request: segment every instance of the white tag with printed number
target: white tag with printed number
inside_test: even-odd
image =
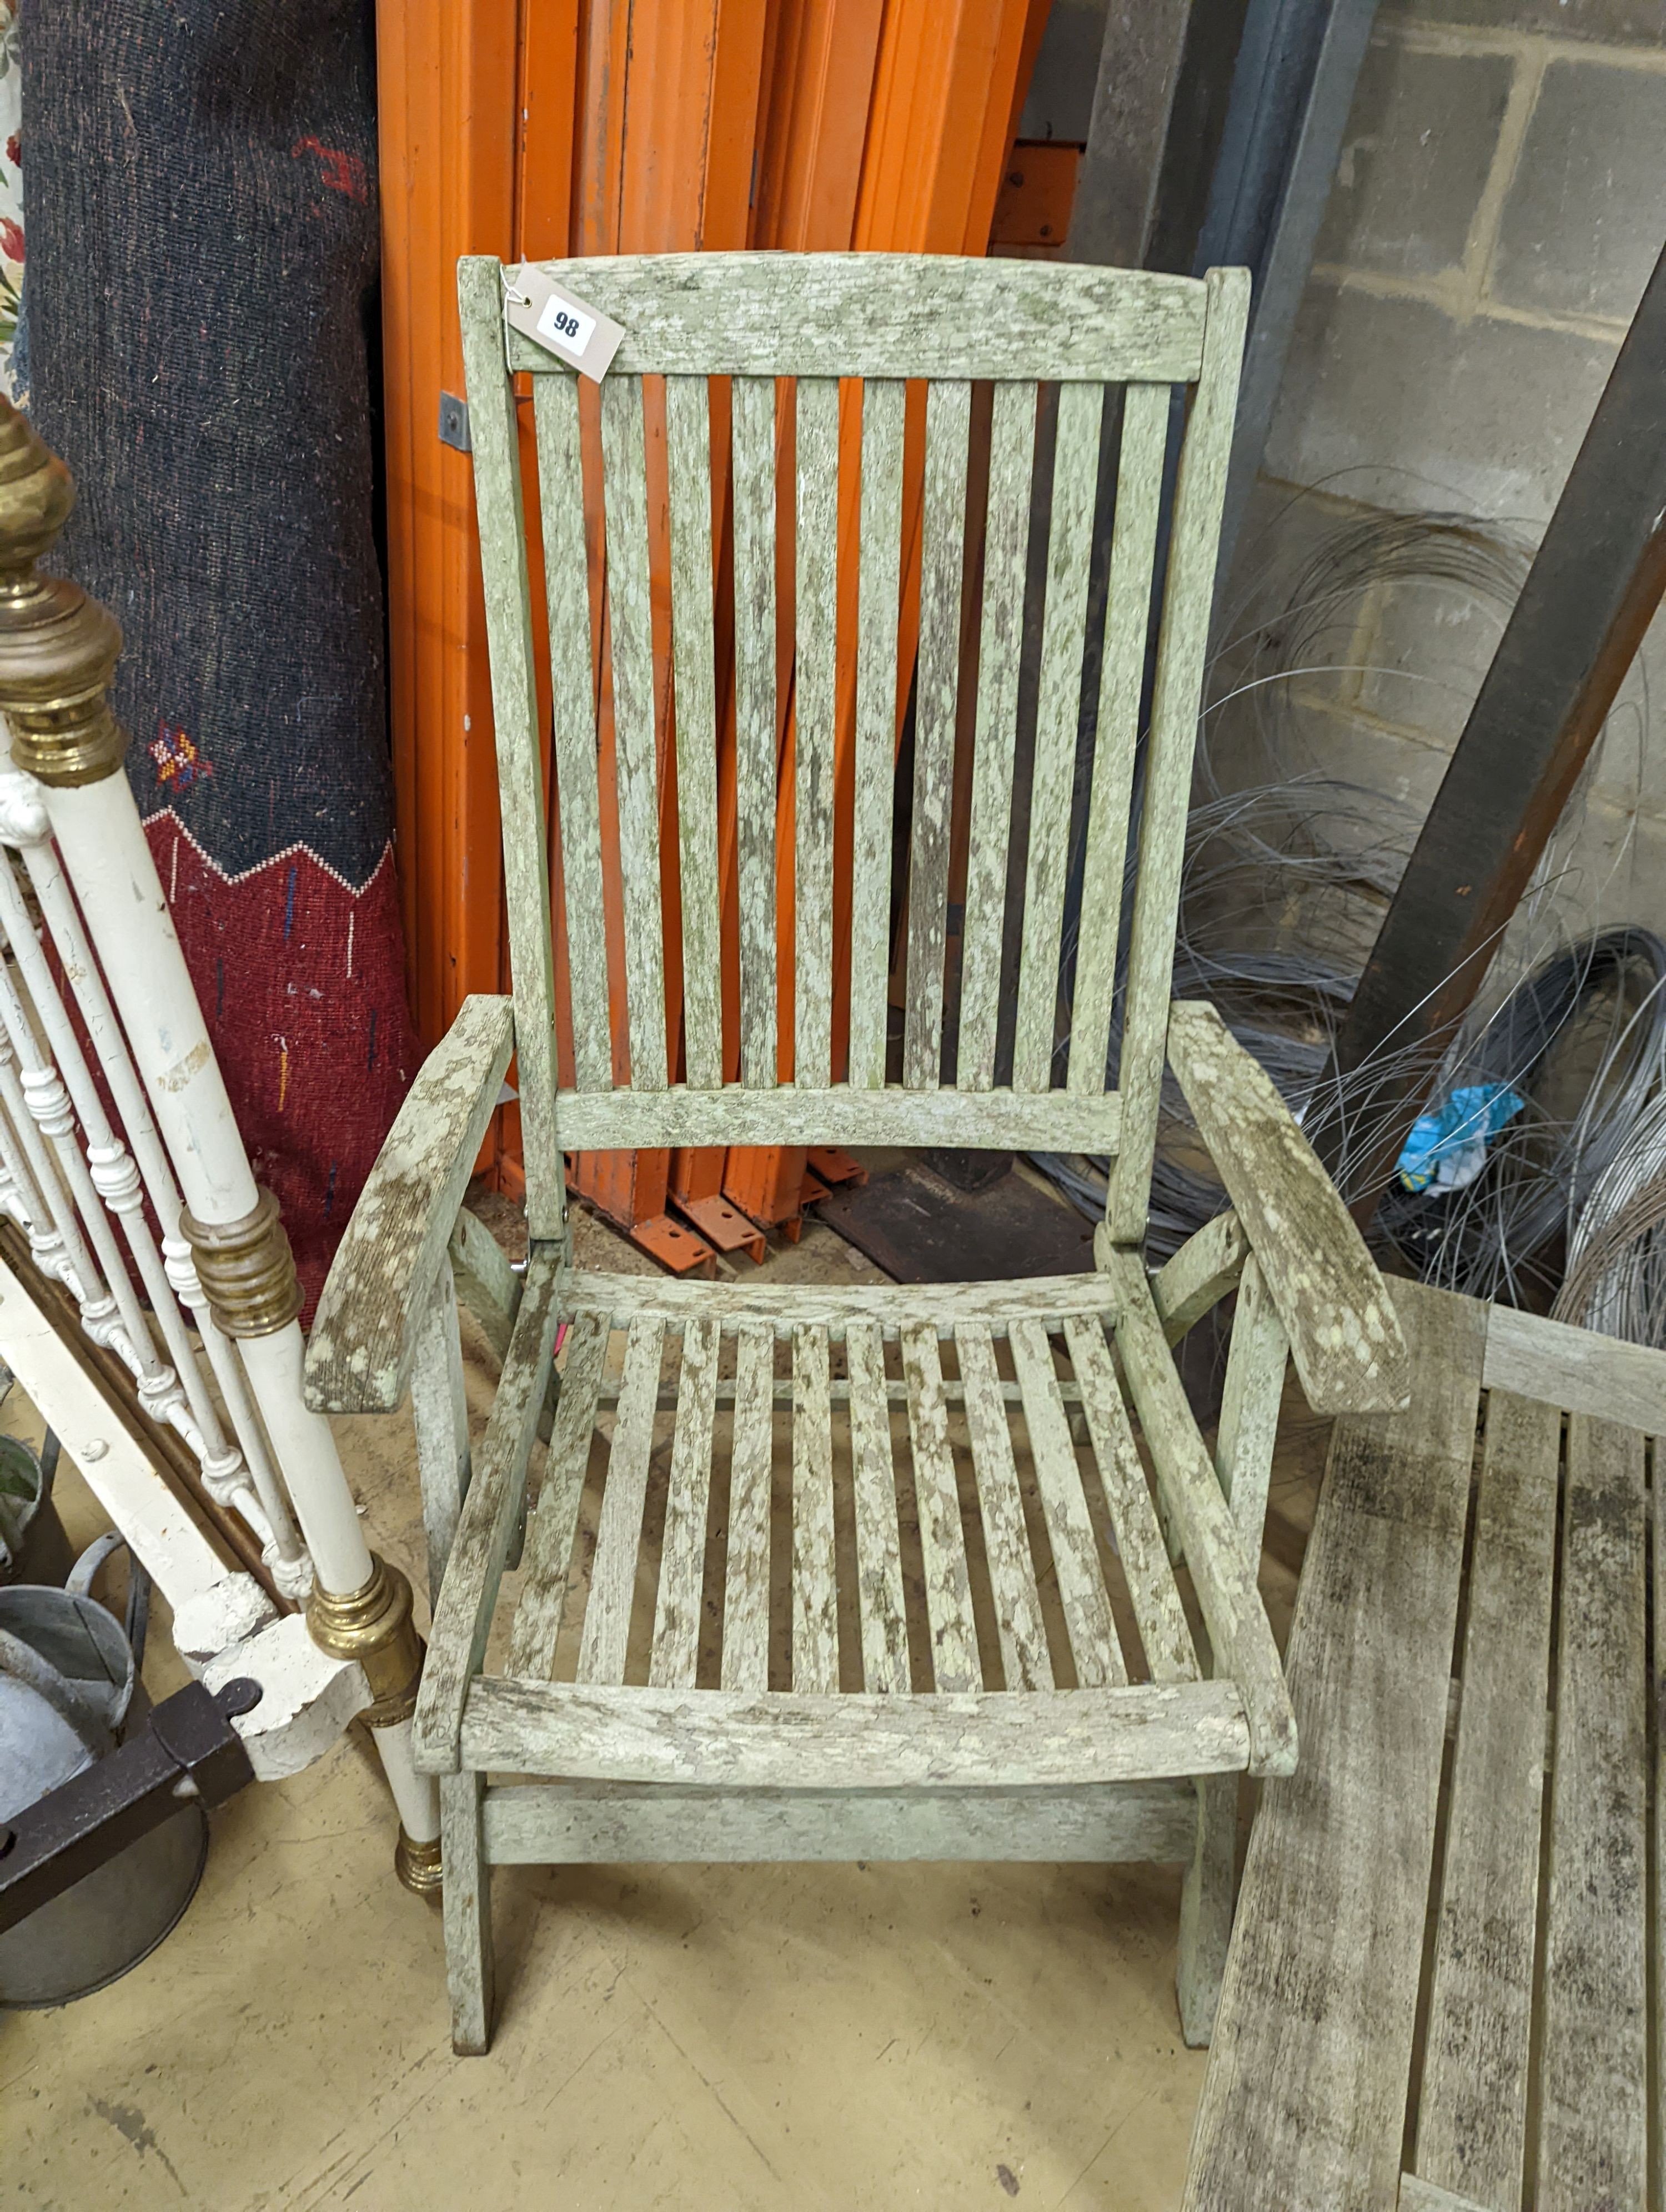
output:
[[[624,335],[623,328],[553,283],[535,264],[525,264],[519,270],[504,270],[505,313],[509,325],[593,380],[602,380]]]

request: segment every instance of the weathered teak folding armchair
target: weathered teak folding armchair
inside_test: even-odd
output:
[[[1291,1771],[1298,1744],[1254,1569],[1286,1346],[1317,1408],[1383,1408],[1404,1395],[1402,1340],[1357,1231],[1271,1087],[1205,1006],[1168,1006],[1179,865],[1248,282],[933,258],[717,254],[551,264],[550,275],[626,331],[600,394],[606,617],[588,596],[580,388],[550,354],[506,331],[498,262],[465,259],[459,272],[494,689],[514,999],[471,999],[420,1077],[356,1212],[319,1312],[307,1370],[317,1406],[392,1410],[413,1387],[436,1604],[414,1732],[418,1764],[442,1776],[446,1921],[457,2047],[483,2049],[492,2009],[487,1869],[506,1862],[945,1856],[1188,1860],[1179,1975],[1187,2034],[1207,2040],[1231,1913],[1233,1778]],[[1094,1273],[1012,1282],[849,1289],[575,1273],[563,1221],[562,1151],[736,1143],[1035,1147],[1116,1156]],[[531,1249],[495,1408],[470,1481],[447,1240],[512,1051],[518,1061]],[[1059,386],[1047,576],[1010,1081],[995,1084],[1025,577],[1039,389]],[[896,746],[906,379],[924,382],[925,471],[901,1070],[886,1057]],[[1072,1035],[1061,1085],[1054,1036],[1100,438],[1121,441]],[[945,964],[973,392],[994,384],[982,556],[962,966],[946,1049]],[[1151,1282],[1140,1259],[1165,1050],[1234,1204]],[[532,373],[554,693],[565,957],[554,961],[514,390]],[[1117,1088],[1105,1079],[1158,507],[1173,386],[1189,386],[1145,769]],[[1187,1405],[1170,1346],[1234,1285],[1239,1291],[1219,1437],[1212,1457]],[[714,598],[732,565],[735,657],[733,937],[725,939]],[[796,556],[790,849],[778,855],[777,549],[790,532]],[[837,619],[840,417],[860,385],[860,605]],[[674,720],[655,692],[649,503],[668,495]],[[598,763],[596,699],[611,687],[623,915],[610,945],[600,844],[617,807]],[[836,696],[854,665],[854,820],[836,818]],[[529,1515],[528,1473],[560,1321],[569,1324],[550,1445]],[[525,1555],[501,1663],[483,1669],[501,1583],[525,1525]],[[674,820],[681,931],[664,927],[662,840]],[[834,856],[850,840],[849,941],[835,943]],[[849,975],[848,1070],[834,1055],[835,978]],[[571,1075],[557,1081],[556,976],[570,999]],[[1205,1635],[1195,1635],[1170,1552],[1183,1552]]]

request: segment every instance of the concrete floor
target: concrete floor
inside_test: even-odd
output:
[[[180,1926],[150,1959],[106,1991],[52,2013],[0,2014],[0,2201],[48,2212],[179,2206],[200,2212],[427,2211],[431,2207],[702,2208],[994,2207],[1012,2201],[1076,2212],[1164,2212],[1177,2202],[1204,2057],[1181,2045],[1172,1989],[1180,1874],[1174,1869],[945,1865],[497,1871],[500,2021],[490,2056],[459,2061],[448,2049],[440,1916],[392,1881],[393,1821],[371,1751],[353,1734],[314,1769],[284,1784],[247,1790],[218,1815],[204,1883]],[[423,1586],[421,1529],[407,1421],[342,1421],[340,1443],[374,1541]],[[1286,1564],[1263,1561],[1263,1584],[1282,1635],[1293,1589],[1290,1553],[1310,1519],[1322,1439],[1297,1401],[1274,1486]],[[767,1263],[775,1277],[875,1273],[823,1227]],[[640,1257],[591,1220],[581,1224],[581,1263],[628,1267]],[[67,1468],[59,1495],[73,1536],[96,1533],[98,1510]],[[493,1387],[489,1357],[469,1330],[471,1401],[483,1421]],[[145,1668],[157,1695],[180,1679],[163,1620]],[[5,1425],[29,1425],[14,1391]]]

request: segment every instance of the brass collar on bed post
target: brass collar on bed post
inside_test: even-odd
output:
[[[94,782],[119,771],[128,738],[112,714],[106,695],[122,643],[120,628],[108,611],[67,578],[38,575],[34,564],[54,544],[74,505],[75,487],[70,472],[14,406],[0,398],[0,702],[11,728],[15,763],[51,787],[72,787]]]
[[[254,1209],[230,1224],[206,1224],[184,1210],[179,1229],[191,1245],[198,1275],[214,1320],[223,1334],[234,1338],[255,1338],[277,1333],[299,1316],[304,1299],[276,1196],[262,1186]]]

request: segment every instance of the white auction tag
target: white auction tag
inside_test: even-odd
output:
[[[536,264],[525,264],[517,270],[504,270],[505,312],[508,325],[598,383],[605,375],[624,335],[623,328],[553,283]]]

